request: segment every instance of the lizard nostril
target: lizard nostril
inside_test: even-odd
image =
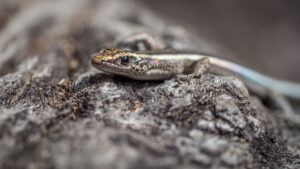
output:
[[[92,62],[92,64],[98,64],[99,63],[99,59],[97,57],[93,57]]]

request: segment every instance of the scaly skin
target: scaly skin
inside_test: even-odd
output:
[[[162,60],[145,55],[140,54],[136,52],[134,53],[123,50],[117,49],[104,49],[97,53],[92,60],[92,65],[98,69],[103,71],[128,77],[133,79],[140,80],[161,80],[168,79],[178,74],[183,73],[184,67],[184,61],[178,61]]]
[[[274,91],[288,97],[300,100],[300,84],[281,80],[277,80],[235,63],[212,56],[194,53],[171,51],[149,51],[133,52],[117,49],[102,49],[99,53],[95,54],[92,60],[92,65],[98,69],[107,72],[139,80],[163,80],[171,78],[178,74],[182,74],[188,70],[194,65],[200,66],[194,63],[208,58],[210,72],[225,75],[231,74],[236,76],[243,81],[252,92],[262,97],[267,97],[270,91]]]

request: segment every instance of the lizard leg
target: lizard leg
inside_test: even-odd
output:
[[[194,64],[193,68],[192,73],[191,73],[187,75],[180,74],[176,76],[181,80],[189,80],[193,78],[200,78],[204,72],[208,71],[208,70],[210,66],[209,59],[205,57],[206,58],[203,58],[199,60]]]
[[[188,78],[200,78],[204,72],[205,73],[208,70],[210,66],[209,59],[205,57],[206,58],[201,59],[198,61],[196,63],[194,67],[194,69],[192,73],[188,75]]]
[[[279,94],[275,92],[270,92],[268,97],[273,107],[278,108],[280,112],[279,116],[284,119],[289,123],[287,124],[294,125],[299,125],[300,127],[300,116],[296,114],[290,103],[282,96]]]
[[[116,46],[119,48],[121,48],[134,51],[138,51],[151,50],[158,49],[160,45],[158,43],[152,36],[146,33],[136,33],[127,37],[123,40]]]

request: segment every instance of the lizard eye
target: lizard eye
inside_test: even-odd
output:
[[[121,58],[121,64],[123,65],[127,65],[129,62],[129,57],[127,56],[125,56]]]

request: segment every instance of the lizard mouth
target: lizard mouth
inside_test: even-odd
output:
[[[114,64],[116,63],[112,63],[105,61],[100,61],[99,58],[95,57],[94,57],[91,62],[93,66],[100,70],[111,73],[125,73],[130,71],[131,69],[125,66]]]

